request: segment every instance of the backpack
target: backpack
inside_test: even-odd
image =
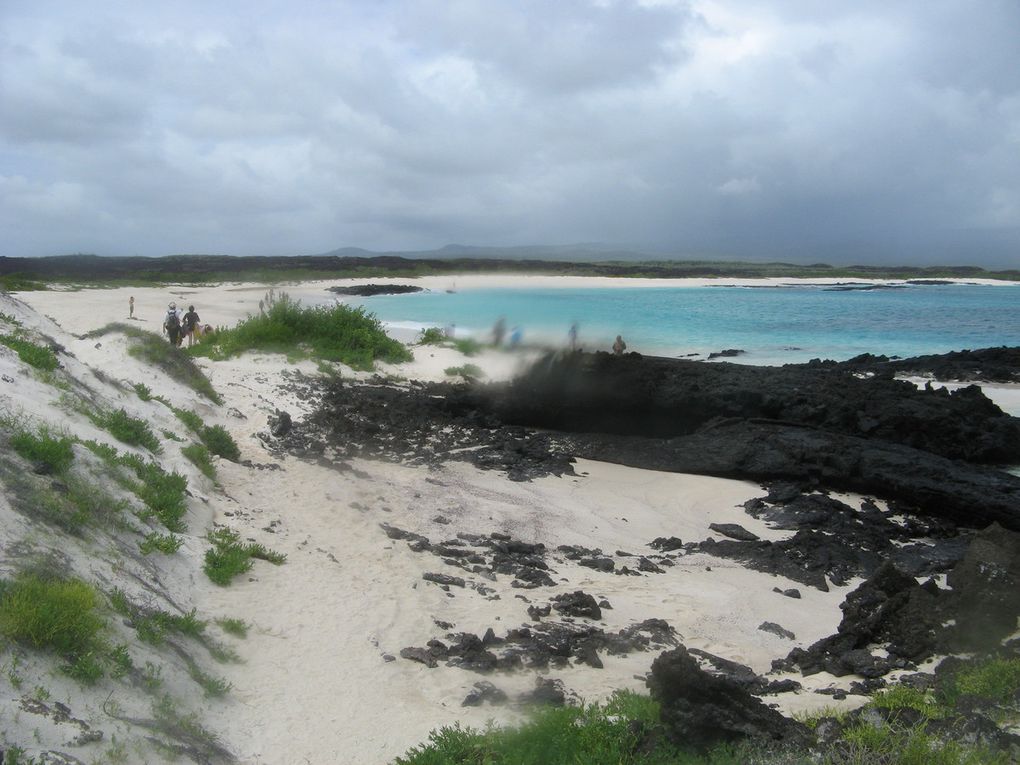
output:
[[[180,329],[180,320],[176,311],[169,311],[165,321],[165,327],[168,329]]]

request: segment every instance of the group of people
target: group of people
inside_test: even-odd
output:
[[[492,331],[494,346],[501,347],[507,334],[505,318],[501,317],[496,321]],[[578,322],[572,322],[568,332],[568,346],[571,352],[580,350],[579,339],[579,326]],[[520,345],[523,336],[523,331],[519,326],[515,326],[510,333],[508,345],[511,349]],[[622,355],[628,347],[621,336],[617,335],[611,351],[616,355]]]
[[[507,335],[506,323],[504,318],[500,317],[495,324],[493,330],[493,343],[497,348],[502,346]],[[510,348],[515,348],[520,345],[523,338],[523,330],[519,325],[513,327],[510,331],[508,344]]]
[[[175,302],[171,302],[168,306],[167,312],[163,323],[163,329],[172,345],[180,347],[186,338],[188,342],[188,347],[192,346],[201,335],[203,331],[199,316],[192,305],[188,306],[188,311],[182,315],[177,307]],[[133,313],[133,298],[131,308]]]

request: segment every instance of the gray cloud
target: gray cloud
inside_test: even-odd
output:
[[[0,222],[6,234],[1,254],[225,252],[235,254],[307,253],[343,246],[420,249],[456,241],[481,244],[605,242],[657,247],[668,253],[804,260],[945,261],[1016,265],[1020,239],[1020,7],[1010,0],[992,0],[977,11],[950,0],[899,3],[733,2],[489,2],[414,0],[367,4],[183,3],[160,9],[109,1],[90,5],[7,3],[0,13]]]

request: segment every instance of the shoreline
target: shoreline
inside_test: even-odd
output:
[[[177,284],[158,287],[86,288],[17,293],[57,320],[82,312],[95,314],[94,327],[126,318],[128,296],[136,296],[136,314],[140,324],[157,330],[168,300],[176,300],[180,307],[195,303],[203,322],[216,326],[233,326],[236,322],[258,312],[259,300],[271,290],[282,291],[306,305],[363,304],[358,297],[337,296],[327,290],[332,286],[413,284],[439,294],[455,286],[458,292],[493,289],[504,290],[638,289],[645,290],[718,287],[739,288],[824,288],[848,282],[844,279],[737,278],[682,279],[494,274],[471,274],[462,276],[384,277],[313,280],[280,284],[241,282],[225,282],[214,285]],[[632,350],[658,355],[709,360],[709,355],[730,348],[743,348],[746,352],[732,362],[768,366],[805,362],[812,358],[850,358],[864,352],[877,352],[874,346],[862,341],[838,348],[793,341],[755,346],[748,337],[742,345],[723,345],[703,338],[679,345],[650,337],[645,345],[623,330]],[[413,342],[424,328],[447,326],[441,320],[408,320],[382,321],[388,335],[406,344]],[[526,332],[525,343],[531,343],[534,350],[565,347],[568,320],[566,325],[553,327],[538,326]],[[601,321],[585,328],[582,321],[582,344],[592,350],[612,346],[613,331]],[[471,326],[457,326],[457,337],[488,341],[492,324],[487,320]],[[884,352],[906,356],[955,350],[956,345],[918,349],[888,348]],[[953,279],[954,284],[1008,287],[1015,284],[993,280]],[[904,280],[875,279],[853,281],[862,284],[903,284]]]

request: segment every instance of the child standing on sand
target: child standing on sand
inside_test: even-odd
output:
[[[134,309],[135,300],[133,296],[129,296],[129,319],[133,319]]]

